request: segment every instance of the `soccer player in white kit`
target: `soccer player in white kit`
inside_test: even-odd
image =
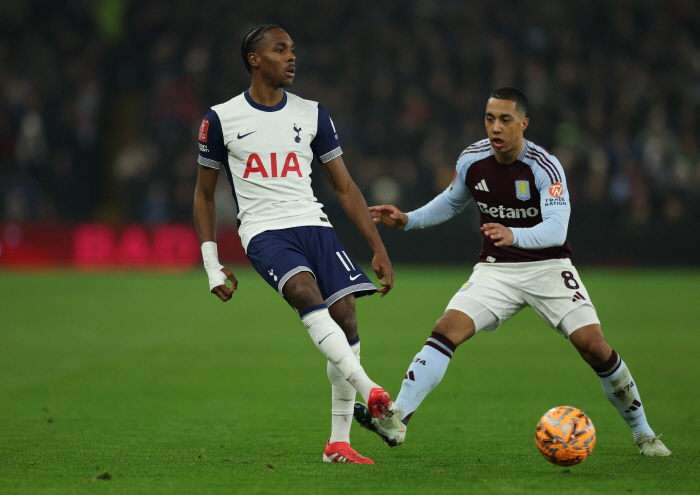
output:
[[[427,227],[441,223],[460,213],[473,199],[481,212],[482,252],[470,278],[455,294],[442,317],[438,319],[426,344],[413,360],[406,374],[396,402],[402,422],[406,425],[419,405],[444,376],[456,347],[481,331],[492,332],[526,306],[530,306],[548,325],[570,341],[598,376],[607,397],[630,427],[640,454],[648,456],[672,455],[649,427],[636,383],[626,365],[605,339],[594,306],[571,260],[572,250],[566,238],[570,210],[569,197],[563,169],[557,159],[543,148],[524,139],[523,133],[529,124],[526,96],[516,89],[502,87],[491,95],[486,105],[485,122],[488,138],[469,146],[458,158],[454,179],[448,189],[422,208],[406,214],[389,205],[370,207],[374,220],[394,228],[406,230]],[[380,418],[371,418],[363,404],[357,403],[354,417],[365,427],[377,433],[391,446],[400,445],[405,439],[405,426],[397,429]]]
[[[199,166],[194,201],[194,216],[211,292],[225,302],[230,300],[238,284],[234,275],[219,263],[216,241],[216,218],[214,194],[220,169],[225,169],[238,209],[239,236],[254,269],[297,311],[315,344],[327,359],[327,374],[332,386],[332,430],[323,455],[324,462],[372,464],[372,460],[360,455],[350,447],[349,436],[356,391],[368,402],[372,416],[400,428],[401,423],[394,413],[396,409],[388,394],[368,377],[360,364],[360,345],[355,314],[355,298],[372,294],[378,290],[342,247],[321,204],[314,198],[310,178],[314,156],[318,159],[346,214],[367,241],[374,252],[372,267],[380,281],[382,298],[392,288],[394,273],[387,253],[367,208],[365,200],[346,169],[337,135],[330,117],[317,102],[306,100],[284,91],[293,81],[296,69],[293,43],[287,33],[276,25],[268,24],[251,29],[244,38],[241,49],[244,64],[253,77],[248,91],[210,109],[199,130]]]

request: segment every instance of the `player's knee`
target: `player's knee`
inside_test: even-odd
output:
[[[357,334],[357,322],[354,301],[354,297],[351,295],[342,298],[329,307],[329,311],[332,318],[342,329],[349,340],[355,338]]]
[[[354,338],[357,334],[357,320],[355,314],[351,312],[344,312],[336,318],[334,318],[336,322],[341,328],[349,339]]]
[[[599,325],[591,325],[579,329],[572,333],[571,338],[572,342],[576,347],[587,362],[592,365],[597,365],[605,362],[609,359],[612,352],[611,347],[603,335]]]
[[[312,276],[305,271],[289,279],[283,288],[283,294],[292,305],[299,311],[315,305],[322,304],[323,302],[320,292]],[[299,276],[301,275],[309,275],[307,276]]]
[[[444,316],[437,320],[433,328],[433,332],[444,336],[457,346],[464,342],[474,335],[474,325],[470,318],[469,321],[455,321],[455,319]]]
[[[592,341],[588,347],[587,351],[590,355],[592,359],[596,364],[600,364],[604,363],[609,359],[612,352],[612,349],[605,339],[601,337],[602,338]]]
[[[301,285],[297,285],[291,293],[291,297],[298,301],[302,304],[306,306],[310,306],[315,305],[316,301],[316,292],[312,287]]]

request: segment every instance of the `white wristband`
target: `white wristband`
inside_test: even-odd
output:
[[[218,251],[216,242],[207,241],[202,244],[201,248],[204,264],[209,280],[210,291],[221,285],[225,285],[227,278],[225,274],[220,270],[223,268],[218,259]]]

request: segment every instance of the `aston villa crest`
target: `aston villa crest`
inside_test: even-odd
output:
[[[516,181],[515,180],[516,196],[517,198],[524,201],[529,200],[531,196],[530,191],[529,185],[529,181],[525,180],[520,180]]]

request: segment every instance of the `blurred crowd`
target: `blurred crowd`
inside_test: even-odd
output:
[[[57,1],[5,1],[0,23],[0,219],[93,219],[105,221],[191,222],[191,204],[196,176],[197,128],[209,107],[239,95],[250,83],[240,57],[240,41],[249,28],[268,21],[282,25],[297,44],[297,74],[290,92],[322,103],[335,122],[349,169],[370,203],[395,203],[407,211],[425,203],[450,184],[457,156],[468,145],[485,137],[482,114],[488,94],[500,86],[520,87],[529,98],[531,122],[525,136],[552,151],[566,169],[574,209],[572,222],[589,227],[594,238],[601,220],[641,239],[664,234],[683,222],[695,223],[700,211],[700,3],[695,0],[461,1],[457,0],[351,1],[308,0],[300,2],[211,0],[111,0]],[[235,210],[228,188],[219,188],[219,221],[235,221]],[[324,179],[315,181],[318,197],[332,210],[338,208]]]

